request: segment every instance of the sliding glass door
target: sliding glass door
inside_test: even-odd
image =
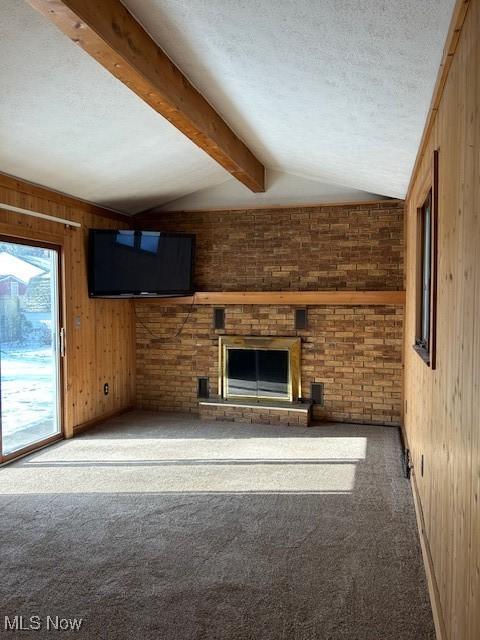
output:
[[[3,460],[59,437],[61,433],[60,388],[60,341],[58,264],[59,256],[55,248],[4,240],[0,237],[0,380],[1,454]]]

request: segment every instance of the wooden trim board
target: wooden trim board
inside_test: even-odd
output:
[[[260,290],[250,292],[197,292],[193,296],[162,298],[145,298],[148,302],[165,306],[178,305],[218,305],[241,304],[266,305],[300,305],[304,306],[329,305],[403,305],[405,301],[405,291],[283,291],[264,292]]]
[[[427,536],[425,530],[425,525],[422,506],[416,482],[414,469],[412,470],[411,477],[411,483],[418,529],[428,588],[432,610],[437,640],[448,640],[447,637],[442,611],[439,592],[436,579],[431,552]]]
[[[109,419],[119,416],[123,414],[134,410],[135,406],[129,406],[109,412],[97,417],[78,425],[73,428],[73,437],[74,437],[85,431],[86,431]]]
[[[41,242],[49,243],[61,246],[65,245],[65,239],[66,231],[62,234],[54,234],[37,230],[33,231],[29,226],[24,226],[0,222],[0,235],[10,236],[17,239],[34,240]],[[77,228],[70,228],[68,232],[73,234],[79,231]],[[0,215],[3,210],[8,214],[13,212],[3,209],[0,204]]]
[[[415,468],[411,467],[410,483],[412,490],[416,519],[427,583],[437,640],[448,640],[444,620],[436,577],[429,543],[425,528],[425,522],[421,500],[416,481]],[[400,425],[401,435],[403,442],[403,446],[410,451],[411,451],[404,422]]]
[[[449,29],[447,36],[437,77],[425,125],[416,158],[412,172],[409,185],[405,199],[407,201],[410,197],[421,162],[424,153],[426,149],[440,104],[453,59],[460,37],[461,32],[471,0],[456,0]]]
[[[249,212],[275,210],[302,209],[307,209],[325,207],[349,207],[381,205],[389,206],[395,204],[403,203],[404,201],[400,199],[385,198],[383,199],[335,202],[302,203],[284,204],[272,204],[268,205],[264,204],[255,206],[218,207],[203,209],[190,209],[170,211],[165,210],[157,211],[155,207],[138,213],[133,215],[132,218],[136,223],[139,219],[142,223],[155,222],[157,217],[168,215],[191,213],[228,212],[235,212],[242,211]]]
[[[0,173],[0,189],[12,192],[12,198],[5,198],[4,194],[0,194],[0,209],[3,200],[12,200],[8,202],[3,201],[3,204],[7,204],[13,206],[19,206],[19,194],[25,196],[21,206],[24,209],[35,211],[49,215],[53,215],[48,206],[43,212],[36,202],[35,208],[29,199],[41,199],[57,205],[81,210],[83,213],[87,213],[123,222],[130,229],[131,219],[129,215],[91,203],[21,179],[17,177]]]

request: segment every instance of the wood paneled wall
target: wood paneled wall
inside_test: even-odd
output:
[[[450,640],[478,640],[480,634],[480,212],[480,0],[471,0],[466,15],[456,48],[437,111],[426,137],[409,194],[406,211],[407,245],[406,265],[407,293],[405,336],[405,429],[413,456],[414,482],[424,518],[424,533],[438,612],[438,636]],[[415,335],[415,307],[416,215],[431,174],[434,148],[439,150],[439,222],[437,352],[436,370],[432,371],[412,349]],[[457,3],[457,10],[464,9],[465,3]]]
[[[129,220],[92,205],[8,177],[0,175],[0,203],[81,222],[82,228],[68,228],[60,224],[5,210],[0,206],[0,234],[50,242],[63,246],[63,267],[64,323],[66,330],[67,353],[64,386],[64,418],[66,435],[71,437],[73,430],[135,404],[135,347],[133,305],[131,301],[89,299],[87,288],[86,253],[88,229],[92,227],[99,228],[129,227]],[[103,384],[109,382],[110,392],[107,397],[103,392]]]

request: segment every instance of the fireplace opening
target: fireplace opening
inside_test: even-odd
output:
[[[288,350],[228,349],[227,369],[226,376],[227,394],[235,397],[282,398],[289,398],[289,365]]]
[[[219,341],[219,395],[224,399],[246,399],[296,401],[300,395],[300,339],[294,338],[227,336],[220,336]]]

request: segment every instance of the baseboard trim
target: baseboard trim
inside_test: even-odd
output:
[[[323,417],[316,417],[312,415],[312,421],[311,426],[321,427],[331,424],[347,424],[365,426],[372,426],[399,429],[400,426],[400,422],[393,422],[383,423],[379,421],[365,421],[360,418],[356,420],[352,419],[335,418],[327,415]],[[312,409],[317,405],[313,404]]]
[[[117,409],[106,413],[100,416],[85,422],[78,425],[73,428],[73,435],[74,437],[88,430],[110,418],[116,417],[125,413],[131,411],[136,407],[133,406],[128,406],[121,409]]]
[[[425,522],[419,493],[414,470],[411,471],[411,483],[416,515],[417,523],[426,575],[437,640],[448,640],[442,611],[439,592],[429,543],[425,529]]]

